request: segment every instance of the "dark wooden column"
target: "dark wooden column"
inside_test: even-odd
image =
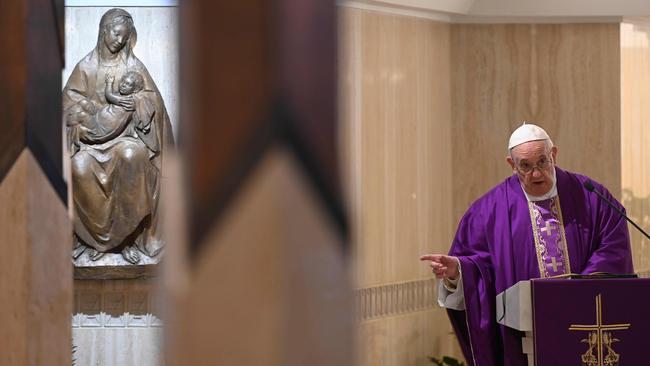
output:
[[[352,333],[351,294],[346,265],[347,247],[347,227],[339,183],[336,132],[336,7],[333,1],[311,0],[247,0],[234,2],[181,1],[181,73],[182,117],[180,138],[188,175],[190,278],[186,299],[177,310],[179,328],[169,333],[177,348],[174,357],[175,364],[203,364],[209,361],[226,364],[301,365],[346,365],[352,362]]]
[[[63,65],[63,0],[14,0],[0,2],[0,41],[3,50],[0,55],[0,302],[2,309],[0,313],[0,365],[71,365],[71,340],[72,270],[70,261],[71,229],[66,206],[67,190],[62,171],[61,73]]]

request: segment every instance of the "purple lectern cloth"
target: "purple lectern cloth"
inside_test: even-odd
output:
[[[460,258],[466,311],[447,310],[469,365],[479,366],[498,365],[512,366],[528,365],[521,345],[522,332],[496,324],[495,296],[520,281],[540,277],[528,205],[517,176],[513,175],[473,203],[460,222],[449,254]],[[557,185],[567,242],[570,265],[573,273],[606,272],[620,274],[633,273],[629,236],[626,220],[593,193],[584,189],[582,184],[590,178],[556,168]],[[623,208],[602,185],[592,181],[594,187],[622,209]]]
[[[534,310],[533,321],[535,338],[536,366],[582,365],[581,357],[590,347],[590,343],[582,341],[589,339],[593,331],[573,329],[569,331],[570,326],[579,325],[593,326],[600,323],[603,327],[630,324],[615,330],[602,329],[614,338],[610,345],[603,344],[602,362],[608,357],[610,346],[611,351],[620,355],[618,366],[641,366],[648,365],[648,333],[650,329],[650,319],[647,315],[650,304],[650,279],[573,279],[569,280],[547,279],[539,279],[531,282],[532,299]],[[598,353],[597,348],[589,353],[597,357]],[[595,300],[600,296],[600,306]]]

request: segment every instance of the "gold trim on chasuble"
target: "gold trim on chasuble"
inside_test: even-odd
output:
[[[537,218],[542,215],[536,205],[532,201],[528,201],[529,215],[530,215],[534,241],[535,243],[535,251],[537,256],[540,275],[540,278],[545,278],[550,277],[545,263],[551,262],[555,264],[555,258],[549,258],[545,239],[542,236],[537,223]],[[563,257],[563,262],[562,264],[565,274],[571,273],[570,263],[563,218],[558,194],[552,200],[550,207],[551,210],[559,222],[560,230],[560,236],[561,240],[557,243],[558,249],[562,251]]]

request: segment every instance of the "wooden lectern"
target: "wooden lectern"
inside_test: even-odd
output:
[[[496,315],[498,323],[526,333],[522,340],[522,350],[528,357],[529,366],[581,365],[586,366],[622,366],[647,364],[650,340],[650,279],[624,278],[586,278],[580,279],[537,279],[519,282],[497,296]]]

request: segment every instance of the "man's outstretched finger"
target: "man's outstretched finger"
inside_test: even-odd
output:
[[[442,256],[444,255],[434,254],[426,254],[428,255],[424,255],[420,256],[420,260],[423,261],[429,260],[430,261],[440,262]]]

